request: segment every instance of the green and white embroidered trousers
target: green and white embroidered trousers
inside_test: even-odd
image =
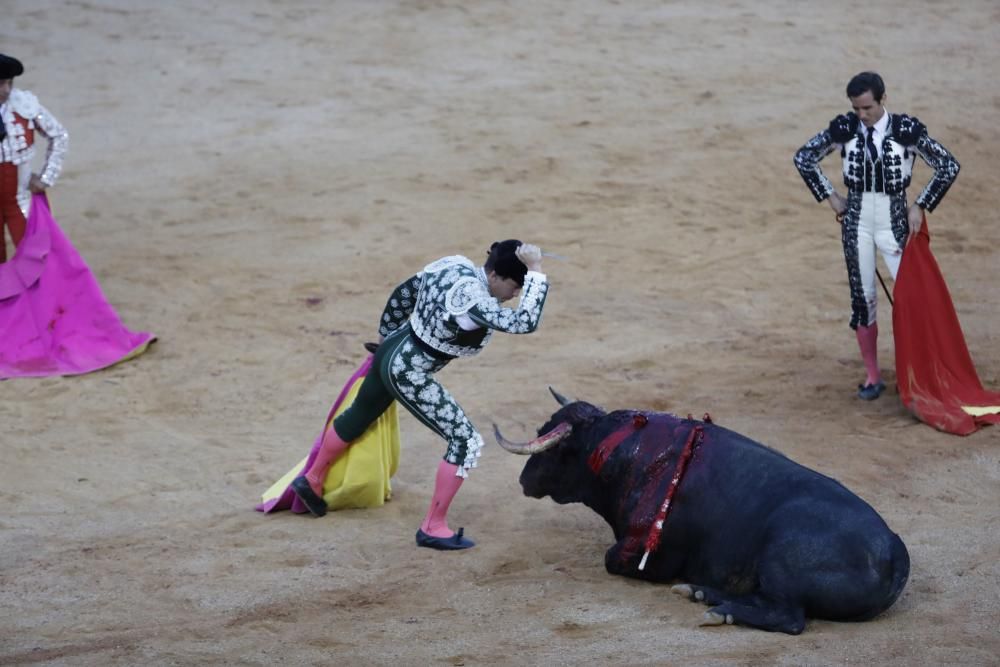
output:
[[[435,379],[434,374],[446,366],[450,360],[437,358],[429,354],[414,341],[414,335],[407,324],[386,338],[377,351],[372,367],[362,384],[354,401],[334,422],[333,427],[338,436],[347,443],[355,440],[396,400],[414,416],[440,436],[447,442],[446,461],[459,466],[458,475],[464,478],[470,469],[476,467],[484,441],[452,395]]]

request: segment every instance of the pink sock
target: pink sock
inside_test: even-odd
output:
[[[879,382],[881,378],[877,357],[877,343],[878,331],[877,322],[869,326],[858,326],[856,330],[856,335],[867,375],[866,381],[865,385],[875,384]]]
[[[315,493],[319,496],[323,496],[323,484],[330,467],[348,448],[351,444],[344,441],[339,437],[331,424],[324,435],[322,443],[316,458],[304,475]]]
[[[464,478],[456,474],[460,466],[442,460],[439,464],[436,476],[434,495],[426,516],[421,525],[421,529],[424,533],[436,537],[450,537],[455,533],[448,526],[446,516],[450,503],[463,483]]]

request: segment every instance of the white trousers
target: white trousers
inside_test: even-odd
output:
[[[902,250],[893,233],[891,223],[890,197],[886,194],[865,192],[861,196],[861,206],[857,224],[856,247],[857,267],[860,277],[860,284],[867,309],[867,317],[857,324],[870,326],[876,322],[878,289],[876,271],[876,248],[880,253],[893,279],[896,277],[902,256]]]

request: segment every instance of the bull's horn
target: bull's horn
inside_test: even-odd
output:
[[[550,392],[561,406],[565,406],[573,402],[572,400],[567,398],[549,386],[549,390]]]
[[[566,438],[572,433],[572,424],[563,422],[550,431],[529,442],[523,443],[517,443],[506,440],[502,435],[498,427],[494,422],[494,435],[499,445],[509,452],[522,455],[529,455],[542,452],[553,447]]]

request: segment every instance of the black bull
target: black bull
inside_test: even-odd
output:
[[[868,620],[889,608],[903,591],[909,572],[909,556],[904,544],[872,507],[835,480],[814,471],[757,442],[715,424],[664,414],[622,410],[607,414],[589,403],[567,401],[557,394],[564,406],[538,431],[542,438],[522,445],[509,442],[496,430],[499,444],[516,453],[531,454],[519,478],[525,495],[538,498],[548,495],[559,504],[581,502],[600,514],[613,529],[616,542],[605,554],[607,572],[656,582],[685,581],[673,591],[712,606],[702,624],[734,623],[798,635],[805,627],[805,617],[844,621]],[[649,535],[672,482],[684,446],[693,452],[677,486],[657,546],[639,570]],[[534,454],[540,443],[550,448]]]

